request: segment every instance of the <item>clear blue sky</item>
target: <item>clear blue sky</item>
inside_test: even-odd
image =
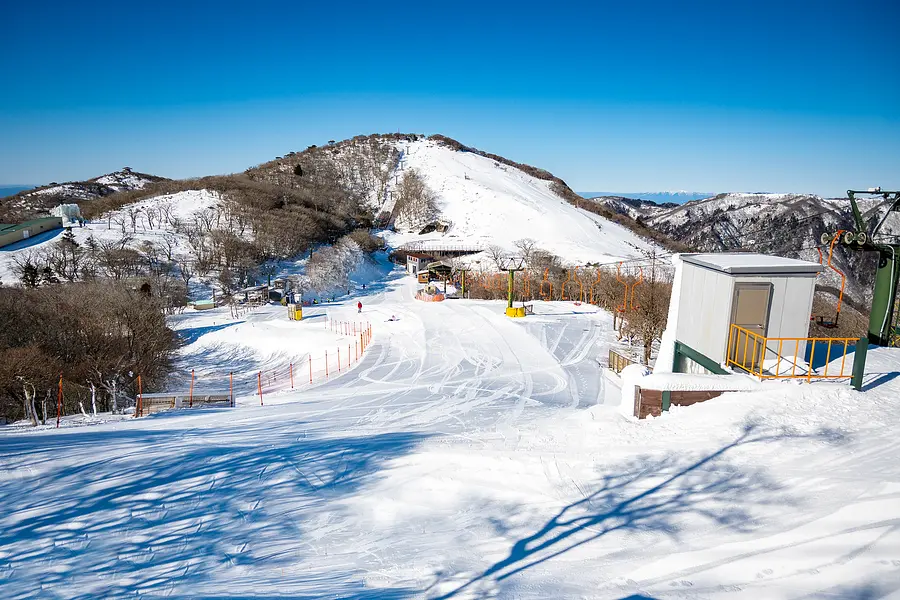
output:
[[[174,178],[236,172],[292,150],[364,133],[393,131],[443,133],[471,145],[554,171],[577,190],[805,191],[837,196],[850,186],[900,187],[900,52],[895,39],[900,7],[896,0],[705,2],[468,2],[414,3],[292,2],[50,2],[4,2],[0,12],[0,184],[32,184],[88,178],[125,166]]]

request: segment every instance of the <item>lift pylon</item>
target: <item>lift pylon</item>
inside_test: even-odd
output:
[[[848,190],[847,194],[850,201],[856,230],[845,232],[840,241],[845,246],[855,250],[873,251],[878,253],[878,262],[868,329],[868,342],[886,347],[896,340],[897,334],[894,324],[898,284],[900,277],[900,244],[896,243],[897,238],[893,236],[894,243],[885,242],[885,236],[881,236],[881,230],[888,216],[895,212],[900,212],[900,191],[884,191],[879,188],[874,188],[867,190]],[[856,195],[870,195],[881,196],[889,207],[879,222],[870,230],[864,220],[856,199]]]

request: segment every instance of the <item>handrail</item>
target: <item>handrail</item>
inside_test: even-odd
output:
[[[801,378],[810,381],[814,378],[831,379],[852,378],[852,373],[845,374],[846,359],[850,344],[858,343],[858,338],[846,337],[825,338],[803,337],[767,337],[732,323],[729,335],[726,364],[730,366],[734,366],[762,379],[782,379]],[[821,344],[827,344],[824,371],[820,374],[815,373],[814,362],[816,347]],[[809,363],[804,372],[797,373],[801,344],[806,345],[811,344]],[[841,364],[839,374],[828,374],[830,363],[837,358],[837,354],[832,354],[833,349],[841,350],[842,346]],[[774,372],[765,366],[767,355],[773,355],[775,359]],[[790,374],[782,373],[781,364],[786,360],[791,367]],[[789,348],[794,344],[794,354],[788,356],[784,355],[785,348]],[[770,347],[777,342],[777,351]]]
[[[634,360],[610,348],[609,351],[609,369],[618,374],[627,366],[633,364],[638,364]]]

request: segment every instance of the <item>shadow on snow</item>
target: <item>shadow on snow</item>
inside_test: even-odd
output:
[[[829,429],[810,436],[783,431],[775,433],[761,432],[754,424],[747,424],[741,436],[702,458],[672,455],[661,458],[638,457],[603,475],[592,490],[586,490],[583,498],[562,508],[539,528],[514,543],[505,557],[447,592],[433,597],[439,599],[452,598],[463,592],[476,593],[511,586],[510,578],[550,560],[616,532],[632,533],[655,532],[681,540],[680,524],[687,518],[702,518],[735,533],[752,531],[757,524],[757,510],[770,506],[784,506],[794,503],[761,468],[748,469],[735,467],[724,456],[734,449],[748,445],[790,439],[811,439],[836,443],[846,441],[841,433]],[[500,536],[512,529],[501,522],[494,524]],[[437,581],[430,587],[445,586],[448,582]]]
[[[340,522],[338,501],[359,492],[375,481],[384,463],[410,452],[425,436],[401,433],[339,438],[306,437],[303,424],[267,422],[209,428],[152,430],[117,429],[66,435],[40,434],[3,437],[1,458],[5,467],[24,476],[0,479],[0,579],[5,579],[3,598],[62,597],[83,599],[127,595],[185,595],[200,598],[216,598],[214,590],[227,590],[230,598],[259,598],[263,588],[266,598],[310,598],[336,594],[343,598],[408,598],[408,590],[366,590],[357,571],[323,565],[316,549],[317,526]]]

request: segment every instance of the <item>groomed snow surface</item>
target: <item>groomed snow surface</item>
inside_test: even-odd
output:
[[[900,581],[899,355],[877,348],[870,353],[866,392],[856,393],[846,384],[779,384],[674,410],[661,418],[638,421],[619,414],[619,396],[598,365],[615,339],[609,315],[581,305],[536,303],[534,317],[507,319],[501,302],[450,300],[440,303],[415,302],[413,279],[395,272],[366,291],[363,316],[373,324],[374,343],[354,369],[309,388],[279,391],[273,404],[259,407],[248,392],[234,409],[184,410],[84,427],[0,429],[0,592],[3,598],[445,598],[771,599],[899,597]],[[186,353],[228,344],[281,360],[308,351],[311,330],[291,329],[282,310],[263,309],[241,324],[204,330],[211,315],[186,312],[177,327],[192,334]],[[355,298],[327,308],[331,319],[356,320]]]

